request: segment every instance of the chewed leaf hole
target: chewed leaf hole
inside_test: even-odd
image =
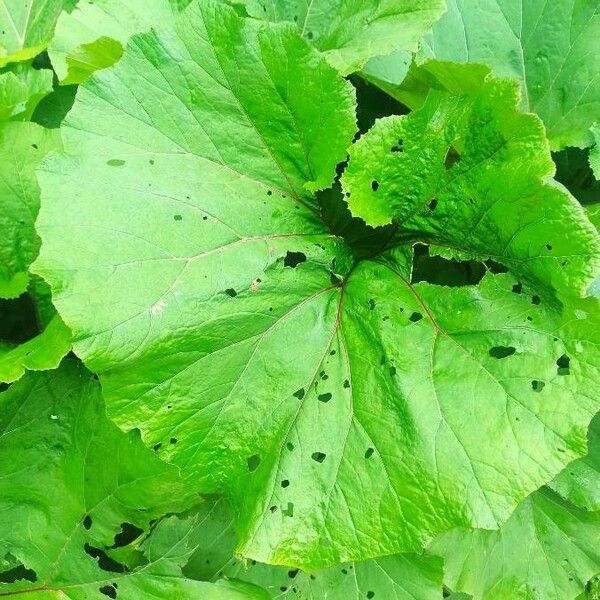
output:
[[[396,145],[391,148],[391,152],[394,153],[398,153],[403,152],[403,146],[404,144],[403,139],[399,139],[397,145]]]
[[[522,292],[523,287],[521,283],[517,283],[512,286],[512,292],[516,294],[521,294]]]
[[[250,456],[247,460],[247,466],[249,471],[252,472],[256,471],[261,462],[261,458],[257,455],[252,455],[254,456]]]
[[[125,160],[119,159],[109,159],[106,164],[110,166],[117,167],[125,165]]]
[[[288,577],[292,579],[294,579],[298,574],[299,573],[299,569],[288,570]]]
[[[287,508],[282,510],[282,513],[287,517],[293,517],[294,513],[294,503],[290,502],[287,503]]]
[[[419,321],[423,319],[423,315],[421,313],[417,312],[414,312],[410,315],[409,320],[414,323]]]
[[[182,215],[178,214],[175,214],[173,218],[174,218],[175,221],[182,221],[183,218]]]
[[[96,560],[99,568],[107,572],[122,573],[126,572],[127,568],[122,564],[110,557],[102,550],[94,547],[86,543],[84,546],[84,551],[90,556]]]
[[[324,393],[319,395],[318,396],[318,400],[323,403],[326,403],[330,401],[332,397],[332,394],[330,393]]]
[[[237,296],[237,292],[232,288],[227,288],[224,293],[229,296],[231,297],[235,297]]]
[[[366,595],[367,599],[370,599],[374,598],[375,594],[373,591],[368,591]]]
[[[316,452],[312,453],[311,458],[315,461],[322,464],[326,457],[326,454],[322,452]]]
[[[125,522],[121,524],[121,531],[115,535],[113,544],[110,548],[116,548],[123,547],[129,544],[143,534],[143,530],[136,526],[129,523]]]
[[[37,581],[37,575],[35,571],[31,569],[29,569],[22,565],[19,565],[8,570],[4,571],[0,573],[0,583],[14,583],[18,581],[25,580],[32,582],[32,583]]]
[[[445,169],[449,170],[455,165],[460,162],[461,158],[460,153],[451,145],[448,150],[444,161],[444,165]]]
[[[368,459],[374,454],[374,448],[371,447],[367,449],[364,455],[365,458]]]
[[[502,359],[508,357],[516,353],[516,348],[511,346],[494,346],[489,351],[489,355],[496,359]]]
[[[286,479],[281,481],[281,486],[282,488],[286,488],[289,487],[290,483],[289,480]]]
[[[379,183],[377,180],[373,180],[371,183],[371,187],[372,191],[376,192],[379,188]]]
[[[570,358],[564,353],[556,362],[558,368],[556,373],[560,376],[565,376],[570,374]]]
[[[433,198],[428,204],[429,209],[432,211],[434,211],[437,207],[438,203],[437,199]]]
[[[543,390],[545,386],[545,382],[538,380],[533,380],[531,383],[533,391],[538,393],[542,391]]]
[[[302,400],[305,395],[305,391],[303,387],[292,394],[293,396],[299,400]]]
[[[99,591],[104,595],[108,596],[109,598],[116,599],[117,597],[117,592],[116,588],[112,585],[106,585],[104,586],[99,588]]]
[[[92,524],[92,519],[90,515],[85,515],[84,519],[83,520],[83,525],[86,530],[88,530],[91,528]]]
[[[296,252],[288,251],[284,259],[284,267],[294,268],[298,265],[302,263],[307,261],[307,258],[305,254],[301,252]]]

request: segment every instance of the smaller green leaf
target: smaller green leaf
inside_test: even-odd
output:
[[[576,460],[566,467],[550,485],[556,492],[575,505],[587,510],[600,511],[600,412],[590,424],[588,454],[584,457]]]
[[[172,21],[174,13],[188,5],[190,0],[155,0],[151,2],[144,0],[97,0],[93,2],[80,2],[72,13],[63,13],[58,21],[55,36],[49,47],[49,55],[59,80],[64,84],[78,84],[86,80],[94,71],[109,67],[120,59],[125,45],[132,35],[150,30],[154,26],[162,26]]]
[[[420,39],[443,13],[445,5],[443,0],[367,0],[360,2],[349,2],[342,0],[285,0],[281,2],[269,2],[265,0],[243,0],[250,16],[275,21],[289,21],[295,23],[303,36],[314,44],[325,56],[329,62],[344,75],[360,70],[369,59],[394,52],[408,52],[416,50]]]
[[[73,0],[3,0],[0,6],[0,67],[10,62],[17,62],[27,60],[34,57],[43,50],[51,39],[56,21],[63,8],[72,8]]]
[[[12,348],[8,348],[4,351],[0,350],[0,382],[11,383],[19,379],[26,370],[47,370],[57,368],[62,358],[71,350],[71,334],[58,315],[56,315],[40,335],[25,343]]]
[[[39,101],[46,95],[52,91],[52,82],[53,76],[52,71],[45,69],[34,69],[28,64],[19,64],[11,65],[10,69],[5,69],[0,76],[0,120],[17,119],[24,120],[29,119]]]
[[[39,249],[39,239],[33,227],[39,210],[40,192],[35,174],[35,170],[47,153],[61,147],[60,136],[57,131],[50,131],[32,123],[6,123],[0,127],[0,197],[2,201],[0,213],[0,229],[3,233],[0,237],[0,297],[15,298],[26,290],[28,279],[27,272]]]
[[[589,159],[590,165],[592,169],[597,180],[600,180],[600,125],[596,124],[590,129],[594,139],[594,147],[590,151]]]
[[[588,580],[600,571],[600,512],[588,512],[572,505],[547,488],[542,488],[520,504],[515,512],[499,531],[473,530],[455,530],[438,538],[430,547],[431,554],[444,558],[445,584],[452,589],[468,593],[476,600],[546,600],[550,599],[571,600],[584,591]]]

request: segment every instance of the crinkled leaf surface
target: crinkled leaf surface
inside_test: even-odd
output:
[[[217,585],[190,581],[183,577],[180,568],[196,547],[187,545],[186,533],[194,523],[172,517],[165,522],[139,547],[146,560],[143,566],[130,572],[126,566],[105,558],[126,524],[142,533],[152,521],[167,512],[182,511],[196,499],[181,479],[175,467],[166,465],[144,446],[135,432],[124,434],[106,419],[99,385],[79,364],[67,360],[60,369],[46,374],[29,374],[0,395],[0,474],[3,484],[0,494],[0,555],[15,557],[28,571],[27,577],[12,584],[0,584],[0,594],[11,596],[11,592],[46,592],[52,597],[79,599],[106,598],[107,587],[114,587],[125,598],[151,597],[172,598],[261,598],[261,595],[236,595]]]
[[[394,52],[416,51],[420,39],[443,13],[445,6],[444,0],[312,0],[285,0],[274,2],[267,0],[231,0],[231,3],[244,4],[250,15],[275,21],[288,21],[296,24],[302,36],[314,43],[324,54],[330,63],[345,75],[359,70],[369,59]]]
[[[379,558],[358,563],[342,564],[326,570],[310,574],[294,569],[240,560],[233,556],[236,544],[234,525],[230,511],[222,499],[199,506],[198,513],[201,517],[199,532],[202,536],[203,544],[191,557],[183,571],[194,578],[209,580],[224,576],[251,582],[266,589],[272,599],[322,600],[326,598],[332,600],[362,600],[366,598],[382,598],[386,600],[439,600],[442,586],[442,563],[437,557],[410,554]]]
[[[0,239],[0,297],[17,297],[27,288],[27,271],[39,248],[39,240],[34,230],[34,224],[39,208],[39,188],[35,175],[35,170],[44,156],[50,151],[60,148],[60,135],[55,131],[48,131],[33,123],[7,123],[0,126],[0,197],[2,205],[0,212],[0,228],[2,232]]]
[[[96,0],[92,2],[80,2],[72,13],[63,13],[58,21],[55,34],[49,48],[49,55],[59,80],[65,84],[80,83],[89,77],[94,71],[111,66],[121,57],[124,46],[133,34],[150,30],[153,26],[162,25],[171,20],[177,9],[185,7],[191,0],[101,0]]]
[[[28,64],[17,63],[4,70],[0,75],[0,121],[11,118],[28,119],[41,98],[52,91],[52,71],[45,69],[34,69]]]
[[[488,64],[497,75],[519,79],[522,84],[522,103],[525,110],[536,112],[544,121],[553,150],[569,146],[585,146],[591,143],[589,128],[597,120],[600,113],[600,62],[596,59],[600,29],[600,0],[565,0],[549,2],[544,0],[448,0],[448,11],[434,26],[432,33],[425,37],[422,56],[448,61]]]
[[[550,283],[557,291],[568,294],[585,290],[599,270],[600,248],[597,233],[585,217],[582,208],[565,190],[543,181],[554,173],[554,165],[549,154],[542,124],[536,117],[516,111],[516,87],[505,80],[475,78],[466,93],[431,91],[425,104],[418,110],[408,115],[382,119],[350,149],[350,165],[341,180],[352,213],[372,225],[383,225],[394,221],[399,224],[402,234],[474,256],[490,257],[510,268],[515,274],[543,284]],[[461,70],[468,73],[473,69],[466,67]]]
[[[32,58],[44,49],[52,36],[56,21],[63,8],[72,6],[72,0],[0,0],[0,67],[10,62],[17,62]]]
[[[110,415],[124,429],[139,427],[145,440],[205,492],[224,491],[235,507],[240,554],[263,561],[312,568],[422,548],[433,535],[457,526],[497,527],[525,496],[553,477],[566,463],[585,453],[587,427],[598,406],[596,303],[584,304],[578,318],[543,289],[532,289],[508,275],[488,275],[479,286],[451,288],[410,281],[410,246],[356,265],[350,247],[327,229],[317,214],[317,201],[307,190],[328,187],[354,133],[353,101],[347,85],[291,27],[241,19],[226,7],[203,1],[192,5],[175,27],[134,37],[118,66],[97,74],[79,90],[77,100],[63,127],[66,153],[50,158],[38,173],[45,194],[38,227],[44,242],[35,270],[51,283],[59,312],[75,335],[75,351],[100,375]],[[589,238],[585,223],[569,217],[565,222],[576,240]],[[526,189],[540,200],[545,190],[537,177]],[[587,275],[573,267],[574,287]],[[541,270],[540,278],[567,278]]]
[[[11,383],[20,378],[26,370],[45,370],[57,368],[61,360],[71,350],[71,333],[57,314],[40,335],[25,343],[14,347],[7,346],[4,350],[0,350],[0,382]]]
[[[429,552],[444,558],[445,583],[453,589],[470,593],[475,600],[522,600],[573,599],[583,592],[589,579],[600,571],[600,513],[586,511],[569,504],[547,488],[543,488],[521,503],[515,512],[499,531],[475,531],[457,530],[443,536],[432,545]]]

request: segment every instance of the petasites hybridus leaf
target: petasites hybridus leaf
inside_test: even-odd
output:
[[[25,591],[51,598],[88,599],[109,597],[111,588],[125,598],[149,597],[230,599],[262,597],[230,594],[218,585],[188,581],[179,570],[196,547],[186,545],[185,532],[192,524],[173,518],[177,524],[161,523],[161,530],[173,530],[169,537],[157,531],[139,547],[145,558],[140,569],[132,569],[106,556],[122,537],[137,537],[147,530],[150,522],[167,512],[182,511],[198,499],[182,481],[175,467],[164,464],[144,446],[135,432],[123,433],[106,419],[99,385],[88,372],[74,362],[66,361],[60,369],[46,374],[29,374],[0,395],[0,473],[3,483],[0,493],[0,557],[13,557],[21,567],[13,584],[0,583],[1,595],[21,597]]]
[[[39,248],[39,240],[33,228],[39,208],[39,188],[35,175],[35,170],[44,156],[50,151],[60,149],[60,137],[57,131],[48,131],[33,123],[0,123],[0,229],[3,233],[0,237],[0,298],[8,298],[17,297],[26,290],[28,280],[27,271]]]
[[[172,20],[174,13],[188,5],[190,0],[99,0],[93,2],[80,2],[72,13],[63,13],[57,23],[55,35],[49,47],[49,56],[59,79],[64,84],[73,84],[82,82],[96,70],[106,68],[114,64],[122,55],[123,47],[133,34],[150,30],[153,26],[160,26]]]
[[[1,0],[0,5],[0,67],[10,62],[16,62],[30,59],[42,51],[51,39],[56,21],[64,7],[72,7],[74,0]]]
[[[308,574],[297,569],[256,563],[234,557],[236,538],[233,519],[225,503],[221,499],[210,503],[204,503],[197,510],[201,520],[198,532],[203,542],[183,569],[184,573],[194,578],[205,580],[216,580],[223,576],[250,582],[267,590],[271,599],[316,600],[330,599],[361,600],[368,598],[382,598],[386,600],[439,600],[442,587],[442,562],[438,557],[411,554],[390,556],[357,563],[341,564],[326,570]]]
[[[544,600],[548,598],[573,599],[583,592],[589,579],[600,572],[600,551],[597,543],[600,536],[600,412],[591,423],[589,434],[589,451],[587,456],[572,463],[550,484],[554,491],[544,487],[527,498],[498,532],[456,530],[433,542],[430,552],[444,558],[446,584],[455,589],[471,593],[475,600],[503,600],[507,598],[518,600]]]
[[[519,113],[516,107],[516,84],[488,77],[478,67],[462,66],[454,69],[460,85],[450,91],[432,90],[422,108],[406,116],[392,116],[381,120],[350,149],[350,164],[341,180],[352,213],[374,226],[397,222],[402,238],[431,242],[452,252],[494,259],[509,268],[515,275],[544,286],[549,285],[562,294],[584,293],[600,268],[600,241],[579,203],[561,187],[548,180],[556,169],[549,153],[542,123],[534,115]]]
[[[590,511],[600,511],[600,412],[591,423],[589,433],[589,450],[586,456],[575,461],[566,467],[550,485],[557,492],[566,499],[577,506]]]
[[[590,127],[600,116],[600,63],[597,58],[600,29],[600,0],[565,0],[549,2],[542,0],[447,0],[448,10],[425,38],[420,58],[434,58],[444,61],[479,63],[491,66],[495,74],[520,80],[522,87],[522,108],[535,112],[543,119],[553,150],[569,146],[586,146],[591,144]]]
[[[58,315],[55,315],[44,331],[34,338],[22,344],[13,346],[7,344],[0,352],[0,382],[11,383],[17,380],[24,374],[25,370],[47,370],[57,368],[62,358],[71,350],[71,334]]]
[[[303,37],[311,41],[325,56],[330,63],[345,75],[359,70],[369,59],[394,52],[404,52],[417,50],[419,40],[443,13],[445,8],[444,0],[309,0],[286,0],[275,2],[268,0],[229,0],[231,4],[243,4],[251,16],[276,21],[287,21],[295,23]]]
[[[50,157],[38,174],[44,193],[38,228],[44,242],[35,270],[51,284],[59,312],[76,337],[75,350],[101,378],[110,416],[124,429],[139,427],[145,440],[204,492],[224,492],[233,505],[239,537],[237,553],[254,559],[310,569],[420,549],[436,534],[457,526],[491,528],[506,520],[519,501],[558,473],[566,463],[585,453],[587,428],[598,407],[597,304],[578,302],[578,316],[558,303],[543,286],[533,288],[509,275],[487,275],[479,286],[452,288],[410,281],[410,245],[357,265],[349,246],[322,223],[311,190],[329,186],[354,134],[354,105],[349,85],[289,26],[238,18],[232,9],[208,2],[195,2],[175,26],[134,37],[120,62],[84,83],[63,126],[65,153]],[[565,227],[577,241],[579,221],[566,220]],[[538,180],[531,183],[533,194],[541,194]],[[531,208],[543,219],[544,211],[538,203]]]
[[[600,180],[600,125],[595,124],[591,129],[592,134],[594,139],[594,147],[590,151],[589,161],[592,169],[597,180]]]
[[[52,91],[52,71],[45,69],[35,69],[29,64],[17,63],[2,70],[0,74],[0,121],[11,119],[17,119],[22,120],[30,118],[33,111],[41,98]]]

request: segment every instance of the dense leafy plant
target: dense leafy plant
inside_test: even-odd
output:
[[[145,0],[4,0],[0,24],[0,361],[0,595],[47,598],[372,599],[563,599],[597,596],[600,570],[600,346],[599,128],[600,96],[597,48],[600,2],[485,1],[347,0]]]

